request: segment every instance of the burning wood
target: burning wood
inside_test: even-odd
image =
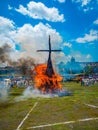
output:
[[[60,82],[62,79],[62,78],[58,73],[57,75],[55,71],[53,75],[51,76],[53,77],[49,77],[46,73],[47,68],[47,64],[43,64],[36,66],[33,71],[33,74],[36,74],[34,75],[33,76],[35,84],[35,87],[40,90],[44,93],[52,93],[57,92],[61,90],[62,90],[62,86],[61,86]]]
[[[62,79],[62,77],[54,71],[51,58],[51,53],[52,51],[55,52],[60,51],[62,50],[51,50],[50,35],[49,38],[49,50],[38,50],[38,52],[40,51],[45,52],[43,51],[48,52],[49,52],[49,55],[47,64],[44,64],[38,65],[34,68],[33,72],[33,76],[35,83],[35,87],[45,93],[52,93],[57,92],[61,90],[62,90],[62,86],[61,86],[60,82]]]

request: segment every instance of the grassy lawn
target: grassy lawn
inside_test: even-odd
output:
[[[27,119],[24,122],[21,127],[21,130],[26,130],[30,128],[31,130],[35,129],[30,127],[32,127],[42,125],[52,124],[56,123],[60,123],[62,124],[57,124],[50,126],[49,126],[42,128],[35,128],[38,130],[98,130],[98,119],[96,120],[83,121],[79,121],[80,119],[93,118],[97,118],[98,116],[98,83],[92,86],[87,87],[87,86],[84,87],[79,84],[81,83],[68,82],[64,82],[66,83],[62,83],[63,88],[64,88],[72,92],[72,95],[70,96],[61,97],[47,98],[32,98],[22,101],[16,101],[15,98],[20,96],[24,90],[24,88],[12,88],[10,92],[9,91],[9,96],[7,100],[5,101],[0,101],[0,130],[13,130],[17,129],[17,128],[21,122],[27,114],[32,108],[36,102],[38,102],[37,106],[31,112]],[[74,123],[64,124],[64,122],[68,122],[66,121],[74,121]],[[89,106],[89,105],[93,105],[94,106]],[[92,107],[95,106],[97,107]]]

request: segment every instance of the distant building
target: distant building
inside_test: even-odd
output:
[[[95,70],[97,66],[98,68],[98,62],[79,62],[75,61],[75,59],[73,56],[70,61],[69,61],[65,64],[64,62],[60,62],[58,65],[58,69],[60,74],[62,75],[69,74],[77,74],[83,72],[85,67],[87,66],[91,66],[95,68]]]
[[[78,62],[82,67],[89,66],[95,67],[98,66],[98,62]]]
[[[74,57],[72,57],[70,61],[66,63],[65,67],[68,73],[69,73],[73,74],[82,72],[83,68],[79,63],[80,62],[76,62]]]

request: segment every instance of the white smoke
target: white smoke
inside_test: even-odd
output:
[[[4,101],[8,99],[8,97],[9,87],[4,84],[4,81],[0,81],[0,100],[3,100]]]
[[[32,86],[28,86],[24,91],[22,95],[16,98],[15,99],[16,102],[21,101],[28,100],[26,99],[33,98],[48,98],[59,97],[68,96],[72,95],[71,92],[67,91],[69,90],[62,89],[61,92],[49,93],[44,93],[37,89],[36,89]]]
[[[30,98],[50,98],[58,96],[56,94],[52,94],[48,93],[44,94],[40,91],[37,89],[36,89],[32,86],[28,86],[24,91],[22,95],[16,98],[15,97],[15,101],[21,101],[26,100]]]

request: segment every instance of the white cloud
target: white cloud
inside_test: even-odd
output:
[[[89,54],[84,54],[79,51],[74,51],[72,50],[70,54],[71,55],[66,55],[62,52],[57,55],[55,55],[55,59],[56,63],[59,63],[63,61],[64,63],[68,63],[66,62],[70,61],[70,60],[73,56],[75,59],[75,61],[84,62],[88,62],[92,61],[92,56],[88,53]]]
[[[15,26],[14,22],[6,18],[2,17],[0,17],[0,46],[2,46],[6,43],[7,43],[11,46],[13,51],[10,54],[10,56],[13,60],[17,59],[21,57],[25,57],[25,58],[29,56],[35,58],[36,62],[39,63],[44,63],[46,60],[47,62],[48,54],[47,52],[36,52],[37,50],[42,49],[48,49],[48,38],[50,34],[51,36],[51,43],[52,49],[60,49],[61,45],[63,40],[60,34],[48,24],[46,24],[40,23],[34,26],[33,26],[30,24],[25,24],[21,27],[19,28]],[[56,62],[57,63],[61,62],[59,61],[64,61],[65,63],[70,59],[71,55],[67,55],[67,56],[62,52],[58,53],[53,53],[52,56],[52,60]],[[84,55],[80,54],[80,58],[78,53],[75,54],[71,52],[71,54],[74,54],[77,60],[83,61],[84,59],[89,61],[91,58],[90,54]],[[21,46],[21,50],[19,51],[15,49],[15,44],[19,44]],[[72,45],[69,43],[64,43],[65,46],[71,47]],[[95,31],[93,29],[90,33],[90,34],[95,35]]]
[[[84,6],[88,5],[91,1],[92,0],[82,0],[81,6],[83,7]]]
[[[84,7],[82,6],[86,6],[92,1],[90,0],[72,0],[72,2],[79,3],[80,3],[81,6]]]
[[[0,17],[0,46],[4,45],[6,43],[10,45],[10,47],[11,45],[13,49],[14,47],[13,41],[14,39],[12,33],[14,33],[15,28],[14,23],[13,21],[3,17]]]
[[[25,7],[21,5],[20,4],[19,9],[15,9],[16,11],[24,15],[26,15],[32,18],[37,19],[44,19],[48,21],[57,22],[64,22],[64,15],[63,14],[59,14],[59,13],[58,9],[54,7],[50,8],[49,8],[42,3],[40,2],[37,3],[37,2],[32,1],[28,3],[27,6],[28,7]]]
[[[67,0],[55,0],[53,1],[57,1],[61,3],[63,3]]]
[[[61,3],[63,3],[67,0],[57,0]]]
[[[73,51],[69,54],[71,55],[66,55],[62,52],[60,52],[60,53],[55,55],[55,59],[54,60],[57,64],[63,61],[65,63],[66,63],[71,60],[72,57],[76,58],[75,59],[75,61],[82,62],[88,62],[92,61],[92,56],[89,54],[84,54],[78,51]]]
[[[26,8],[21,5],[19,5],[19,9],[15,9],[16,11],[24,15],[30,15],[30,13]]]
[[[0,32],[4,32],[2,33],[7,32],[8,32],[14,29],[14,22],[13,21],[6,18],[0,16]],[[7,30],[4,30],[5,29]]]
[[[1,47],[5,45],[6,45],[10,46],[10,50],[9,55],[10,58],[16,60],[18,56],[18,54],[19,54],[17,50],[15,50],[15,46],[16,42],[14,38],[15,38],[16,30],[15,23],[13,21],[3,17],[0,17],[0,47]]]
[[[64,42],[64,44],[63,45],[68,47],[71,48],[72,46],[72,44],[68,42]]]
[[[13,9],[13,6],[12,8],[9,4],[8,7],[8,9],[11,10]]]
[[[93,41],[97,40],[98,31],[94,30],[90,30],[90,33],[89,34],[85,34],[84,37],[77,38],[76,41],[76,42],[81,43],[93,42]]]
[[[98,25],[98,19],[96,19],[93,23],[97,25]]]
[[[6,43],[11,46],[12,50],[13,50],[10,54],[10,56],[13,60],[17,59],[21,57],[25,57],[25,58],[29,56],[35,58],[36,60],[36,62],[43,62],[47,61],[48,53],[46,52],[36,52],[37,50],[42,49],[48,49],[48,42],[49,34],[51,37],[51,45],[53,49],[60,49],[61,44],[62,42],[62,38],[59,33],[48,24],[46,24],[40,23],[34,26],[33,26],[30,24],[24,24],[22,27],[18,28],[15,26],[14,22],[6,18],[2,17],[0,17],[0,46],[2,46]],[[19,51],[15,49],[15,45],[18,44],[21,46],[21,50]]]
[[[22,27],[18,29],[16,37],[17,40],[21,45],[24,50],[21,54],[23,56],[29,56],[36,57],[37,61],[42,62],[46,60],[47,60],[47,58],[48,54],[45,52],[35,52],[38,50],[48,49],[48,38],[50,34],[51,38],[52,48],[56,49],[60,47],[60,43],[62,42],[62,39],[59,33],[57,32],[55,31],[57,30],[50,28],[52,27],[47,24],[45,25],[42,23],[40,23],[38,24],[33,27],[32,25],[28,24],[26,24]]]
[[[72,2],[76,3],[78,5],[78,9],[81,10],[81,9],[85,12],[93,10],[95,8],[97,8],[98,2],[98,0],[93,0],[95,1],[91,0],[72,0]]]
[[[64,52],[62,52],[54,54],[53,60],[55,64],[56,63],[57,64],[63,61],[65,63],[67,63],[71,57],[71,55],[65,55]]]
[[[74,52],[72,52],[72,56],[75,57],[76,61],[84,62],[88,62],[92,61],[92,56],[89,54],[84,54],[78,51]]]

